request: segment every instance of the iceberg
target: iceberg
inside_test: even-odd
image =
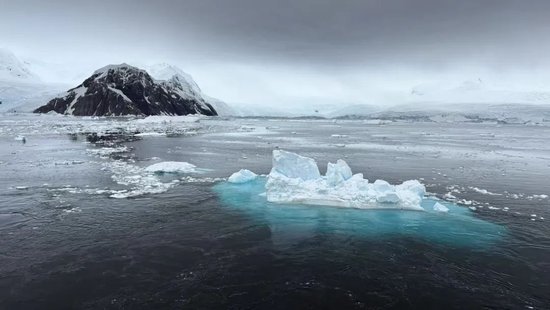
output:
[[[162,162],[151,165],[144,169],[146,172],[159,173],[196,173],[196,166],[187,162],[183,162],[165,161],[167,162]]]
[[[387,209],[424,210],[421,203],[425,193],[425,187],[418,180],[410,180],[398,185],[392,185],[385,181],[377,180],[372,184],[360,174],[353,175],[351,169],[344,160],[339,160],[335,163],[328,163],[326,176],[322,176],[314,159],[301,156],[297,154],[281,150],[273,150],[273,166],[265,185],[267,201],[275,203],[321,205],[365,209]]]
[[[217,182],[212,189],[218,196],[223,207],[246,214],[248,219],[255,224],[269,227],[270,239],[274,244],[292,248],[302,240],[309,240],[325,232],[361,237],[374,242],[404,238],[410,238],[457,247],[471,248],[477,250],[484,248],[490,249],[498,242],[507,238],[507,231],[505,227],[476,217],[475,212],[468,208],[451,202],[443,202],[450,211],[442,214],[432,209],[436,202],[443,203],[435,198],[426,195],[420,205],[426,211],[420,212],[398,211],[391,208],[380,209],[374,208],[369,210],[354,208],[316,207],[306,204],[279,204],[268,202],[266,198],[266,177],[258,176],[254,181],[238,184],[227,182]],[[412,191],[414,187],[406,187]],[[386,206],[392,205],[386,202]]]
[[[228,178],[228,182],[237,184],[249,182],[255,180],[257,176],[255,173],[249,170],[245,169],[241,169],[240,171],[234,173]]]
[[[346,162],[342,160],[329,164],[325,176],[317,174],[319,170],[313,159],[288,152],[277,150],[272,153],[274,158],[271,172],[267,177],[258,176],[253,180],[244,183],[218,182],[213,189],[220,198],[223,206],[244,212],[260,225],[268,225],[270,232],[270,241],[285,246],[296,246],[297,240],[309,240],[320,233],[327,232],[363,237],[378,242],[383,239],[398,238],[413,238],[452,246],[477,249],[485,247],[490,248],[496,243],[506,238],[507,232],[505,227],[477,218],[472,210],[451,202],[443,202],[434,197],[426,196],[425,187],[418,180],[409,180],[395,186],[381,179],[370,183],[361,173],[353,174]],[[395,210],[423,210],[423,212],[395,212]],[[328,208],[314,207],[312,205],[332,206]],[[242,170],[233,175],[241,176]]]
[[[449,212],[449,208],[448,208],[442,204],[441,204],[438,202],[436,202],[433,207],[433,210],[437,212],[444,213],[445,213]]]

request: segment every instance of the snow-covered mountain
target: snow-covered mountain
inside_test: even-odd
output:
[[[36,83],[40,82],[40,78],[30,70],[28,65],[15,56],[15,54],[8,50],[0,48],[0,81],[5,82],[25,82]]]
[[[167,80],[155,80],[147,71],[125,64],[106,66],[96,71],[80,85],[67,91],[63,96],[53,99],[45,105],[35,110],[36,113],[46,113],[53,111],[62,114],[85,116],[149,115],[184,115],[191,114],[218,115],[213,107],[202,99],[189,93],[189,88],[187,82],[176,75]]]
[[[0,49],[0,112],[18,111],[25,112],[29,112],[55,96],[58,93],[66,89],[66,85],[43,82],[31,69],[30,64],[21,60],[13,53],[6,49]]]
[[[176,66],[165,63],[161,63],[150,66],[146,66],[146,70],[150,73],[153,78],[164,81],[172,81],[180,85],[180,95],[185,98],[192,99],[200,101],[204,101],[212,106],[220,116],[226,116],[235,115],[235,111],[224,102],[221,100],[204,94],[191,75],[188,74]]]

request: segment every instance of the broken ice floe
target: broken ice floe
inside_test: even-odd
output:
[[[125,146],[121,146],[119,147],[106,147],[91,149],[87,149],[86,152],[91,155],[94,155],[99,157],[106,158],[114,154],[123,153],[129,152],[129,148]]]
[[[438,202],[436,202],[433,207],[433,210],[437,212],[446,213],[449,211],[449,208],[448,208],[442,204]]]
[[[196,166],[187,162],[183,162],[165,161],[167,162],[162,162],[151,165],[144,169],[148,172],[163,174],[161,173],[193,173],[197,172]]]
[[[256,179],[257,175],[253,172],[249,170],[245,169],[241,169],[241,170],[237,172],[232,174],[228,179],[228,182],[237,184],[240,183],[244,183],[249,182]]]

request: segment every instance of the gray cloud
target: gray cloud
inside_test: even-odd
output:
[[[105,62],[119,62],[128,60],[151,61],[169,60],[200,71],[198,75],[208,79],[215,75],[216,84],[223,85],[223,76],[234,78],[234,73],[228,71],[239,65],[242,72],[254,72],[255,79],[267,70],[279,79],[289,74],[296,76],[314,76],[316,71],[339,75],[339,81],[365,72],[384,72],[390,75],[396,70],[417,71],[420,77],[429,73],[453,72],[467,66],[495,71],[540,70],[550,68],[548,34],[550,30],[550,1],[542,0],[285,0],[274,1],[245,0],[79,1],[18,1],[0,0],[0,36],[6,45],[29,55],[57,61],[81,62],[91,68]]]

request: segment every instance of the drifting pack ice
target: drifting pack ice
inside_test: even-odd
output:
[[[368,209],[392,209],[425,210],[420,206],[425,193],[425,186],[416,180],[406,181],[399,185],[392,185],[382,180],[377,180],[372,183],[365,179],[361,173],[353,174],[350,168],[344,160],[339,160],[335,163],[328,163],[326,175],[322,176],[314,159],[301,156],[297,154],[281,150],[273,150],[273,167],[267,178],[265,187],[267,200],[274,203],[305,204]]]

